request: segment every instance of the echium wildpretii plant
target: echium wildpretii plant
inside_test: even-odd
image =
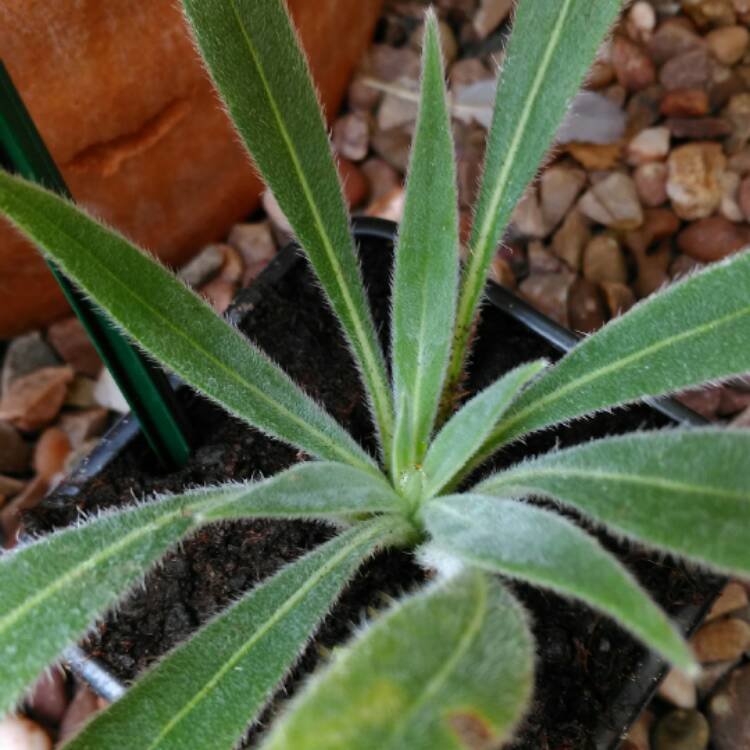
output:
[[[171,548],[204,524],[239,518],[313,518],[336,523],[338,535],[256,588],[167,656],[66,746],[73,750],[125,747],[132,749],[232,748],[260,713],[362,561],[387,546],[411,547],[435,574],[422,592],[406,597],[354,638],[300,691],[260,745],[269,750],[457,749],[500,746],[522,716],[532,690],[534,649],[524,612],[496,574],[527,581],[577,598],[606,613],[683,671],[697,670],[690,648],[626,570],[590,536],[555,512],[522,500],[529,496],[551,497],[621,534],[722,571],[750,574],[750,432],[712,429],[677,429],[602,439],[523,462],[458,493],[470,471],[492,454],[525,435],[593,412],[750,370],[750,254],[745,253],[672,286],[587,339],[553,367],[539,361],[515,369],[451,414],[490,261],[512,209],[533,176],[599,44],[619,14],[620,0],[520,0],[507,52],[467,264],[459,273],[457,206],[451,135],[436,21],[427,14],[420,110],[393,275],[391,380],[375,333],[327,135],[305,62],[282,0],[183,0],[201,52],[248,149],[294,228],[346,335],[366,387],[381,453],[371,457],[269,359],[149,257],[63,200],[17,178],[0,174],[0,208],[150,353],[192,385],[249,423],[315,458],[262,481],[195,490],[105,515],[30,543],[0,559],[0,713],[11,709],[42,671]]]

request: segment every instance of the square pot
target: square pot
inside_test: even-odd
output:
[[[310,522],[244,521],[201,530],[147,578],[146,587],[127,596],[116,618],[109,614],[91,634],[84,648],[105,667],[102,673],[91,672],[95,664],[75,660],[75,666],[105,690],[129,679],[231,600],[330,535],[324,526]],[[656,689],[665,666],[609,620],[580,605],[522,584],[512,585],[529,609],[539,649],[535,704],[513,747],[612,750]],[[38,533],[72,522],[80,512],[118,506],[153,492],[177,491],[185,487],[274,473],[299,459],[295,451],[239,422],[185,387],[179,393],[202,439],[186,468],[168,475],[160,472],[132,418],[124,417],[102,440],[87,461],[28,517],[31,531]],[[307,391],[326,406],[366,447],[373,448],[369,415],[350,354],[303,257],[293,245],[280,253],[251,287],[240,292],[227,315],[275,359]],[[480,389],[520,363],[543,356],[555,360],[578,339],[502,287],[490,284],[474,351],[468,391]],[[287,682],[290,689],[318,663],[321,649],[339,644],[370,608],[383,606],[383,594],[394,595],[423,581],[425,576],[406,552],[390,551],[369,562],[347,590]],[[698,625],[723,584],[720,578],[645,552],[634,545],[598,532],[599,540],[618,555],[687,634]],[[676,423],[703,424],[705,420],[670,399],[659,399],[651,404],[635,406],[529,436],[526,441],[506,447],[490,464],[496,469],[553,447],[646,427],[656,428]],[[388,346],[389,289],[395,224],[368,219],[354,222],[365,279],[384,348]]]

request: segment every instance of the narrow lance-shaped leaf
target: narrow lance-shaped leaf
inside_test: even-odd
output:
[[[474,569],[435,585],[397,605],[355,640],[354,644],[334,654],[334,662],[310,684],[261,746],[262,750],[443,750],[466,750],[473,747],[498,747],[517,724],[529,700],[533,682],[533,651],[530,634],[521,607],[497,581]]]
[[[557,0],[550,2],[535,0],[520,0],[515,11],[513,27],[497,92],[492,126],[489,135],[484,172],[470,244],[470,256],[464,275],[458,309],[456,334],[447,383],[449,389],[455,388],[460,381],[472,327],[492,258],[512,211],[535,174],[573,98],[578,90],[602,40],[615,21],[622,6],[622,0]]]
[[[385,366],[366,298],[343,197],[326,130],[305,58],[286,12],[286,3],[276,0],[182,0],[206,64],[241,137],[304,248],[343,327],[360,366],[384,445],[384,455],[389,455],[393,423],[393,411]]]
[[[483,456],[526,433],[600,410],[750,371],[750,296],[750,253],[745,252],[674,285],[645,301],[582,342],[522,394],[488,441]]]
[[[552,497],[574,507],[610,527],[652,546],[661,548],[735,574],[750,574],[750,431],[707,429],[644,433],[602,439],[527,461],[482,482],[473,491],[479,494],[506,497],[513,495],[539,495]]]
[[[394,400],[398,407],[394,445],[394,477],[412,468],[422,460],[432,431],[448,361],[455,315],[458,277],[458,223],[456,181],[453,143],[446,99],[443,64],[436,16],[429,11],[425,24],[421,102],[412,151],[404,213],[397,244],[393,290],[392,361]]]
[[[0,558],[0,660],[3,676],[0,682],[0,716],[7,712],[46,667],[53,662],[67,645],[84,634],[98,616],[117,601],[165,553],[196,525],[196,520],[187,509],[189,498],[176,497],[168,500],[100,518],[80,529],[67,529]]]
[[[192,385],[256,427],[317,457],[336,460],[375,471],[374,463],[340,425],[303,392],[257,348],[165,269],[116,233],[99,224],[64,199],[0,170],[0,210],[50,257],[147,351]]]
[[[437,549],[489,570],[505,574],[579,599],[610,616],[682,670],[696,674],[697,668],[688,646],[670,624],[667,618],[623,567],[590,536],[557,514],[517,501],[470,494],[439,497],[426,505],[423,512],[426,525]]]
[[[544,359],[518,367],[475,396],[446,423],[430,446],[423,467],[426,480],[426,497],[433,497],[454,478],[481,447],[521,389],[548,364]]]
[[[123,737],[127,737],[129,746],[143,750],[182,750],[189,747],[231,750],[270,699],[361,562],[379,546],[393,538],[395,520],[380,519],[349,530],[283,569],[218,616],[189,641],[175,649],[141,679],[107,711],[100,715],[66,746],[66,750],[98,750],[121,745]]]

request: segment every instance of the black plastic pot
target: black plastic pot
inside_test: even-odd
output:
[[[490,283],[487,289],[488,302],[478,336],[481,341],[499,341],[497,346],[484,345],[483,354],[476,354],[471,386],[480,387],[497,377],[498,366],[495,354],[502,351],[502,339],[511,328],[524,337],[531,348],[546,356],[558,356],[576,344],[577,337],[538,312],[509,291]],[[627,729],[653,695],[664,672],[664,664],[656,657],[643,650],[635,678],[632,674],[619,676],[620,686],[607,709],[598,716],[598,726],[592,729],[586,741],[598,750],[614,750]],[[130,449],[139,434],[134,418],[126,415],[107,433],[89,457],[42,505],[52,510],[75,504],[81,491],[92,484],[114,459]],[[236,325],[253,314],[263,295],[290,274],[296,273],[305,263],[296,247],[290,245],[277,256],[251,287],[240,292],[227,314]],[[706,576],[698,578],[699,597],[682,603],[671,616],[687,634],[700,623],[722,585],[719,579]],[[649,409],[639,411],[621,431],[632,429],[633,420],[651,420],[658,426],[671,423],[698,425],[706,423],[703,419],[669,398],[652,401]],[[76,648],[66,654],[73,669],[86,679],[107,699],[117,698],[122,689],[116,678]],[[373,219],[357,219],[354,227],[357,238],[381,243],[383,253],[392,248],[396,227],[393,223]],[[540,650],[546,645],[540,642]]]

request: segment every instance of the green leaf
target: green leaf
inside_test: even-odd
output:
[[[750,371],[750,300],[746,291],[750,288],[750,253],[745,252],[674,285],[645,301],[582,342],[522,394],[487,443],[483,456],[526,433],[597,411]]]
[[[326,130],[307,64],[282,1],[274,0],[182,0],[185,10],[208,68],[241,137],[304,248],[343,327],[360,366],[384,446],[384,456],[389,455],[393,423],[393,410],[384,361],[367,303],[347,213]]]
[[[276,518],[316,518],[321,519],[368,513],[388,512],[397,513],[405,510],[404,501],[395,492],[384,476],[376,476],[346,465],[329,462],[309,462],[297,465],[264,481],[247,485],[245,490],[241,485],[235,485],[235,494],[222,501],[216,501],[201,511],[201,520],[208,521],[254,517]]]
[[[178,496],[139,508],[101,517],[84,527],[64,530],[0,557],[0,662],[3,666],[3,677],[0,681],[0,716],[8,711],[47,666],[54,661],[66,646],[84,634],[98,616],[117,601],[130,587],[140,580],[150,567],[198,523],[188,508],[191,498]]]
[[[248,724],[256,719],[360,564],[393,533],[394,522],[381,519],[349,530],[288,566],[219,615],[190,640],[175,649],[141,679],[107,711],[100,715],[66,746],[66,750],[96,750],[121,746],[125,736],[128,746],[140,750],[182,750],[186,748],[232,749],[242,737]]]
[[[750,454],[750,431],[707,429],[694,429],[636,434],[599,440],[527,461],[482,482],[472,491],[479,494],[506,497],[513,495],[540,495],[552,497],[574,507],[610,527],[646,543],[713,566],[725,571],[740,574],[750,574],[750,472],[747,467]]]
[[[430,446],[423,467],[426,478],[426,497],[433,497],[454,478],[481,447],[521,389],[549,364],[544,360],[540,360],[518,367],[475,396],[446,423]]]
[[[623,567],[590,536],[555,513],[514,500],[500,499],[473,494],[439,497],[424,506],[423,512],[426,526],[439,553],[447,553],[472,564],[572,596],[611,616],[644,642],[682,670],[696,674],[697,668],[688,646],[670,624],[667,618]]]
[[[412,150],[403,218],[396,250],[393,289],[392,360],[394,400],[398,407],[394,443],[393,473],[395,477],[421,463],[432,432],[450,351],[458,284],[458,207],[453,142],[446,98],[442,57],[437,21],[433,11],[429,11],[425,25],[421,103]]]
[[[165,269],[116,233],[94,221],[70,203],[49,192],[0,170],[0,210],[50,257],[146,350],[192,385],[256,427],[317,457],[345,462],[374,472],[374,463],[344,429],[303,392],[257,348]]]
[[[507,738],[525,710],[533,687],[533,649],[526,619],[519,605],[497,582],[472,569],[406,599],[364,632],[353,644],[334,653],[333,663],[294,701],[289,714],[280,721],[262,746],[262,750],[459,750],[496,747]]]
[[[572,100],[579,88],[600,44],[621,10],[623,0],[556,0],[552,2],[521,0],[517,5],[510,39],[497,92],[492,126],[489,134],[485,167],[470,244],[470,256],[464,275],[457,316],[457,327],[448,378],[448,389],[455,389],[460,381],[475,316],[495,250],[512,212],[528,184],[533,178]]]

